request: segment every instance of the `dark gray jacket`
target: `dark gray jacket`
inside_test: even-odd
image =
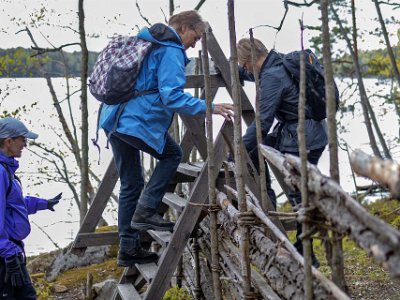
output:
[[[267,145],[267,136],[275,118],[279,121],[278,126],[274,127],[273,133],[277,138],[277,143],[275,147],[282,152],[299,152],[297,135],[298,115],[299,91],[298,84],[293,81],[285,69],[282,62],[282,55],[273,50],[269,53],[261,68],[260,75],[260,113],[263,143]],[[306,114],[305,129],[307,150],[312,150],[325,147],[328,143],[325,120],[321,121],[312,120],[309,116],[309,110],[306,106]],[[249,126],[243,139],[246,148],[249,152],[257,146],[256,135],[256,125],[254,120],[253,123]],[[245,80],[254,81],[254,77],[242,68],[240,70],[240,77]]]

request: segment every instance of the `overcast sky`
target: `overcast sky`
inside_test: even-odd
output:
[[[1,48],[8,48],[20,46],[29,47],[31,43],[26,33],[15,34],[18,30],[23,29],[25,25],[29,26],[42,47],[52,47],[41,35],[45,36],[54,46],[79,41],[79,36],[72,30],[77,30],[77,0],[1,0],[0,19],[1,25],[0,34]],[[85,24],[88,37],[88,44],[89,50],[98,51],[104,47],[110,37],[116,34],[125,34],[136,33],[138,28],[148,25],[139,15],[136,6],[136,0],[85,0],[85,6],[86,20]],[[290,7],[285,23],[280,33],[275,37],[276,30],[266,27],[262,27],[255,30],[255,36],[263,40],[268,48],[276,47],[279,51],[286,52],[300,48],[299,20],[304,13],[304,24],[320,26],[319,11],[315,8],[300,8]],[[248,28],[264,24],[278,26],[284,13],[283,0],[236,0],[235,6],[237,38],[248,37]],[[204,19],[210,23],[216,36],[226,53],[229,53],[229,43],[227,9],[227,0],[206,0],[200,11]],[[165,20],[163,12],[168,15],[168,0],[138,0],[143,15],[147,17],[151,23],[161,22]],[[357,4],[357,14],[359,27],[370,30],[374,29],[378,24],[371,20],[377,15],[371,0],[359,0]],[[360,48],[373,48],[384,47],[379,42],[379,38],[366,34],[360,42]],[[198,1],[188,0],[175,0],[176,12],[194,8]],[[388,8],[384,8],[384,12],[400,19]],[[315,33],[308,30],[305,34],[306,40]],[[395,28],[391,26],[390,31],[395,34]],[[70,46],[69,51],[79,50]],[[396,35],[391,42],[397,43]],[[194,50],[188,54],[197,55]]]

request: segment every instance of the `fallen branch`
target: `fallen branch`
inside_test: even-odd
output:
[[[352,167],[357,174],[371,179],[377,182],[384,187],[388,188],[393,196],[398,199],[400,199],[400,165],[392,160],[383,160],[373,156],[369,155],[358,149],[354,151],[351,155],[351,163]]]

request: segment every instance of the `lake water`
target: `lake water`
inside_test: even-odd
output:
[[[30,147],[22,153],[20,172],[23,181],[25,194],[38,195],[44,198],[50,198],[63,191],[63,199],[53,212],[45,210],[31,216],[32,232],[25,241],[27,254],[32,255],[53,250],[55,246],[46,235],[47,234],[62,248],[74,239],[79,229],[79,214],[69,189],[63,184],[54,181],[54,177],[50,174],[49,178],[43,176],[37,169],[48,165],[45,159],[33,154],[34,148]],[[22,113],[21,117],[29,123],[29,127],[40,135],[38,141],[44,143],[48,148],[65,149],[63,138],[60,134],[60,126],[57,120],[49,91],[44,79],[36,78],[25,78],[21,79],[0,79],[0,108],[2,112],[11,111],[22,105],[26,106],[27,112]],[[341,98],[346,99],[346,105],[355,105],[355,111],[337,115],[340,120],[339,138],[342,144],[347,143],[350,150],[359,148],[368,153],[372,153],[369,144],[358,96],[349,88]],[[393,106],[384,103],[382,98],[375,96],[370,99],[372,104],[376,111],[379,123],[395,159],[399,156],[398,146],[399,130],[398,120]],[[111,150],[105,149],[106,142],[102,132],[100,136],[101,154],[101,161],[98,165],[98,154],[96,148],[90,145],[91,166],[95,173],[101,178],[108,164],[112,157]],[[355,190],[347,152],[341,149],[339,155],[341,184],[346,191],[351,192]],[[89,98],[89,138],[95,137],[98,104],[93,98]],[[376,93],[387,93],[390,88],[390,83],[380,83],[375,79],[367,79],[365,82],[369,95]],[[104,215],[105,219],[111,224],[116,224],[116,206],[109,204]],[[73,114],[80,123],[79,91],[71,99]],[[323,173],[329,174],[329,154],[326,149],[318,165]],[[65,90],[63,79],[54,79],[58,99],[64,99]],[[216,96],[216,102],[230,102],[227,92],[221,89]],[[254,85],[246,83],[245,89],[251,100],[254,96]],[[71,84],[71,92],[79,90],[79,81],[72,79]],[[222,121],[221,117],[215,117],[215,137]],[[357,185],[370,184],[368,180],[357,177]],[[344,92],[347,81],[339,84],[339,89]],[[275,192],[280,193],[280,187],[274,182]],[[74,166],[73,162],[70,158],[66,160],[68,166]],[[65,99],[61,104],[64,110],[68,107]],[[79,177],[71,177],[76,182]],[[285,201],[282,197],[278,201]],[[70,120],[67,112],[66,117]]]

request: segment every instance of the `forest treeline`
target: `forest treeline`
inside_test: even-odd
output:
[[[80,76],[81,60],[81,56],[80,52],[62,52],[49,52],[39,55],[33,49],[18,48],[4,49],[0,49],[0,77],[18,78],[23,77],[43,77],[43,71],[47,73],[52,77],[64,77],[66,73],[71,77],[76,77]],[[387,78],[393,76],[387,49],[386,48],[377,50],[359,51],[359,57],[364,77],[376,77]],[[350,55],[345,55],[334,60],[335,76],[348,77],[354,75],[354,65]],[[94,52],[89,52],[89,73],[90,73],[97,57],[98,53]],[[400,47],[392,47],[396,56],[399,69],[400,67]]]

